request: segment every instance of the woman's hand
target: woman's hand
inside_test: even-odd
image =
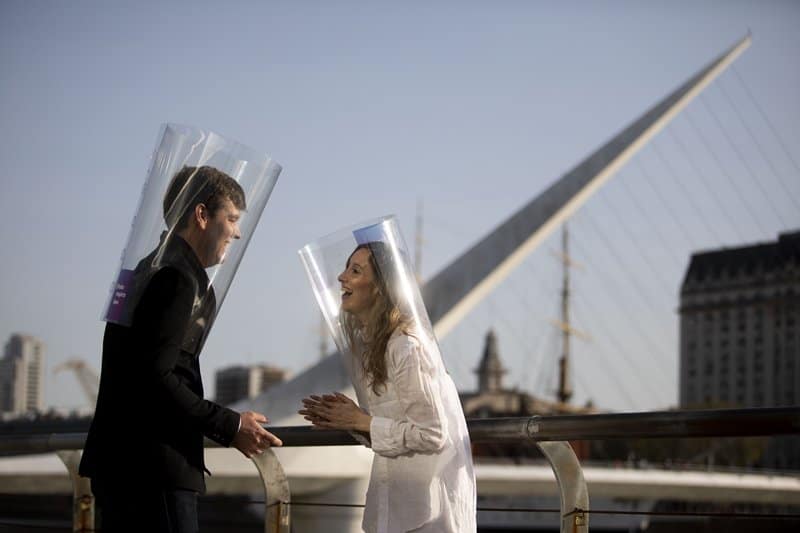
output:
[[[302,400],[304,408],[297,412],[316,427],[328,429],[338,429],[359,431],[369,433],[372,417],[358,406],[353,400],[337,392],[332,394],[326,394],[321,396],[313,395]]]

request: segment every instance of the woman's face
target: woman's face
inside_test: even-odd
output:
[[[338,277],[341,287],[342,310],[347,311],[357,316],[365,314],[372,306],[375,300],[375,275],[370,260],[370,253],[368,249],[362,248],[355,251],[348,260],[345,270]]]

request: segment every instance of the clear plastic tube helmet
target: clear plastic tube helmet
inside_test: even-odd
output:
[[[383,309],[387,314],[392,309],[396,314],[391,320],[400,320],[407,329],[412,329],[435,343],[433,332],[411,269],[405,245],[394,218],[390,216],[361,224],[333,233],[303,247],[299,252],[319,305],[337,346],[343,354],[351,350],[349,334],[355,333],[357,326],[357,316],[365,303],[381,303],[387,307]],[[353,270],[358,271],[367,263],[370,269],[374,269],[374,281],[370,285],[375,294],[366,295],[350,286],[352,282],[342,282],[343,277],[347,278]]]
[[[281,166],[266,155],[209,131],[177,124],[164,124],[161,129],[118,270],[114,278],[102,317],[107,322],[130,326],[134,310],[141,295],[140,290],[156,272],[173,261],[176,247],[188,237],[192,242],[192,247],[204,271],[205,287],[197,287],[193,315],[209,316],[199,310],[211,310],[212,321],[224,300],[228,289],[281,170]],[[198,324],[187,336],[183,347],[192,353],[198,353],[211,325]],[[200,237],[187,236],[187,217],[196,217],[209,229]]]
[[[358,400],[357,406],[343,395],[320,390],[305,400],[302,413],[317,426],[351,430],[356,437],[375,452],[363,524],[365,531],[475,531],[475,484],[468,433],[456,388],[445,368],[410,262],[405,244],[394,217],[385,217],[339,231],[304,247],[299,252],[317,300],[350,375]]]

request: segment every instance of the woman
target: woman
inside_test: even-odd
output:
[[[306,397],[301,414],[319,428],[351,430],[375,452],[362,526],[365,532],[475,532],[475,485],[468,434],[455,385],[445,369],[415,282],[395,238],[377,239],[373,227],[370,241],[360,243],[347,259],[345,270],[337,277],[342,291],[338,320],[328,322],[341,329],[333,335],[338,340],[358,398],[359,405],[342,393]],[[383,221],[381,233],[391,236],[396,229],[392,219]]]

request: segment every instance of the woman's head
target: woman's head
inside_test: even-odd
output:
[[[407,313],[403,313],[400,300],[397,296],[399,271],[387,245],[381,242],[371,242],[357,246],[348,259],[344,270],[338,277],[342,292],[342,321],[351,349],[356,346],[355,340],[357,333],[364,346],[362,361],[365,373],[370,379],[373,388],[377,393],[377,387],[385,383],[386,379],[385,350],[389,339],[397,327],[406,327],[409,320]]]
[[[398,306],[400,303],[396,293],[399,287],[398,279],[399,271],[392,257],[387,245],[381,242],[372,242],[358,245],[348,258],[344,270],[338,277],[342,291],[342,309],[368,322],[370,312],[376,305],[380,306],[389,305]]]
[[[378,269],[374,264],[374,259],[367,245],[361,245],[349,256],[344,270],[337,278],[341,285],[341,309],[353,315],[361,322],[366,321],[368,313],[374,305],[379,293],[377,274]]]

